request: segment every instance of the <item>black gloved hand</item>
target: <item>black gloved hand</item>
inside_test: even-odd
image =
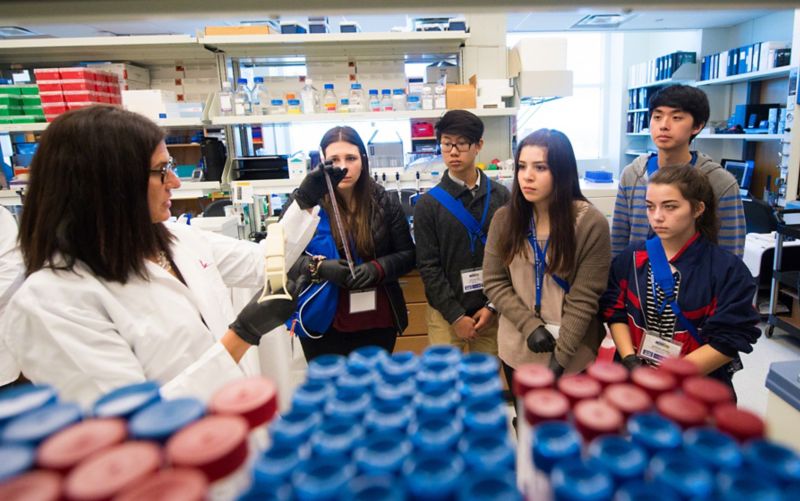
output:
[[[565,370],[565,368],[560,365],[555,356],[555,354],[553,354],[550,359],[548,366],[554,374],[557,379],[562,376]]]
[[[261,303],[257,303],[263,291],[259,290],[237,316],[235,320],[229,326],[241,339],[252,345],[258,345],[262,336],[282,324],[291,317],[296,308],[297,302],[295,298],[290,299],[282,298],[269,298]],[[286,290],[298,293],[302,284],[289,281]]]
[[[309,172],[303,180],[296,192],[295,199],[301,209],[308,209],[318,205],[328,192],[327,184],[323,173],[327,173],[334,188],[338,185],[341,180],[346,176],[348,170],[332,166],[334,165],[330,161],[323,164],[320,164]]]
[[[380,277],[380,273],[377,267],[372,262],[368,262],[355,266],[355,278],[348,274],[346,286],[350,290],[367,288],[377,284]]]
[[[622,364],[630,371],[632,371],[636,368],[644,365],[642,360],[635,354],[631,354],[621,359]]]
[[[320,278],[331,282],[338,286],[347,287],[347,281],[352,279],[347,261],[343,259],[325,259],[319,263],[317,270]]]
[[[527,345],[530,350],[535,353],[541,353],[552,352],[555,350],[556,342],[552,334],[547,330],[545,326],[541,325],[534,330],[527,338]]]

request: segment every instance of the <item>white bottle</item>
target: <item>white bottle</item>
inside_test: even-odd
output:
[[[319,112],[319,96],[317,91],[313,86],[312,79],[306,77],[305,82],[300,94],[302,111],[305,114],[311,114]]]
[[[218,97],[220,112],[220,116],[228,116],[233,115],[233,97],[231,89],[231,83],[228,81],[224,81],[222,84],[222,90],[218,91]]]
[[[337,112],[337,107],[338,101],[334,89],[334,84],[330,83],[326,83],[324,86],[324,92],[322,100],[323,108],[324,112]]]
[[[432,90],[429,86],[424,86],[422,93],[422,97],[421,101],[423,110],[430,110],[434,109],[434,102]]]
[[[263,115],[267,115],[269,111],[271,99],[270,95],[263,83],[264,81],[263,77],[254,77],[255,86],[251,94],[251,105],[253,114]]]
[[[361,112],[365,110],[365,103],[364,94],[361,83],[352,83],[350,92],[349,101],[349,111],[354,112]]]
[[[381,111],[381,102],[379,94],[377,89],[369,89],[369,111],[376,112]]]
[[[405,94],[404,89],[394,89],[392,95],[393,111],[402,111],[406,110],[406,98]]]
[[[247,87],[247,79],[243,78],[240,78],[234,95],[234,114],[238,116],[251,115],[252,111],[249,91]]]
[[[393,111],[393,103],[390,89],[383,89],[381,92],[381,111]]]
[[[445,86],[441,83],[434,86],[434,109],[446,109],[446,99]]]

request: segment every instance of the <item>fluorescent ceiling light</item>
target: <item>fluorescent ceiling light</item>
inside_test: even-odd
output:
[[[0,26],[0,38],[6,38],[27,37],[38,36],[38,34],[31,31],[25,28],[16,26]]]
[[[585,29],[615,28],[624,22],[632,18],[633,16],[629,14],[592,14],[584,17],[570,28]]]

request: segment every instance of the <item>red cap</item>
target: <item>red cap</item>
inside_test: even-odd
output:
[[[765,436],[765,423],[759,416],[749,411],[737,408],[735,404],[731,403],[724,403],[717,406],[713,409],[713,418],[718,428],[722,431],[728,433],[741,442],[747,441],[751,439],[762,438]]]
[[[178,432],[169,439],[166,448],[167,457],[174,467],[196,468],[204,473],[209,482],[213,482],[228,475],[236,470],[245,462],[248,452],[247,439],[249,428],[247,421],[243,418],[238,416],[208,416],[189,425]]]
[[[656,401],[656,406],[659,413],[675,422],[685,429],[705,424],[708,414],[708,408],[702,403],[685,395],[677,393],[667,393],[659,397]]]
[[[155,443],[141,441],[134,441],[121,444],[101,452],[87,459],[73,469],[66,478],[64,487],[65,497],[73,501],[90,501],[108,500],[123,490],[139,484],[146,478],[159,469],[162,461],[160,449]]]
[[[267,423],[272,419],[277,411],[278,403],[276,386],[272,381],[261,376],[255,376],[236,380],[227,384],[214,394],[209,403],[209,410],[211,414],[228,415],[236,415],[244,417],[248,422],[251,429]]]
[[[60,475],[54,472],[37,470],[26,473],[4,482],[0,483],[0,499],[7,501],[56,501],[60,500],[62,479]]]
[[[512,384],[513,395],[518,398],[523,398],[528,392],[532,390],[552,387],[555,381],[555,377],[552,371],[547,367],[537,364],[527,364],[515,369]]]
[[[733,403],[733,393],[731,387],[717,380],[707,377],[691,377],[684,380],[682,387],[683,392],[688,396],[703,403],[712,408],[718,404],[729,403]]]
[[[650,367],[638,367],[631,372],[631,379],[633,383],[647,392],[651,398],[656,399],[661,395],[667,392],[673,391],[677,385],[677,380],[673,375],[665,371],[661,371]]]
[[[573,412],[577,429],[581,432],[586,442],[588,442],[599,436],[615,434],[619,433],[625,421],[621,412],[610,405],[600,400],[582,400],[575,405]]]
[[[612,384],[625,383],[628,379],[628,371],[623,365],[611,362],[605,362],[599,361],[592,364],[586,369],[586,373],[591,377],[600,383],[604,387]]]
[[[567,397],[555,390],[550,388],[546,388],[529,391],[525,396],[523,402],[525,419],[532,426],[545,421],[562,420],[566,420],[570,407]]]
[[[123,419],[88,419],[63,430],[46,439],[39,447],[37,451],[37,464],[43,468],[66,473],[86,458],[95,453],[123,442],[127,435],[127,425]]]
[[[695,376],[699,376],[700,372],[698,366],[684,358],[668,358],[660,362],[659,369],[671,373],[680,382],[689,377]]]
[[[581,400],[588,399],[594,399],[598,397],[602,389],[601,384],[594,379],[586,375],[580,374],[573,374],[561,377],[557,384],[557,388],[569,399],[572,405]]]
[[[127,490],[116,497],[113,501],[203,501],[206,497],[208,483],[204,475],[199,471],[191,469],[169,469],[158,472],[139,485]]]
[[[632,384],[626,383],[609,385],[602,393],[602,399],[620,411],[624,415],[626,419],[633,414],[646,411],[652,408],[653,402],[649,395],[642,389]]]

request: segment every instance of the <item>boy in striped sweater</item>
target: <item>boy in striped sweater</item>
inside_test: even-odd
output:
[[[648,223],[645,196],[648,180],[659,168],[672,165],[691,164],[706,175],[712,187],[717,203],[718,218],[720,225],[718,238],[720,247],[742,258],[746,232],[743,208],[736,179],[708,156],[700,152],[690,150],[690,143],[703,128],[709,117],[709,105],[707,97],[703,91],[694,87],[682,85],[674,85],[662,89],[653,95],[649,102],[650,124],[650,134],[658,150],[657,154],[641,155],[623,169],[615,205],[611,234],[612,255],[616,256],[631,243],[645,240],[653,234]]]

